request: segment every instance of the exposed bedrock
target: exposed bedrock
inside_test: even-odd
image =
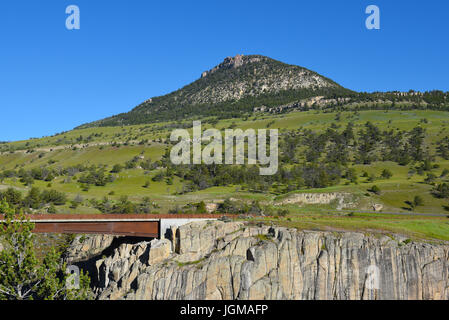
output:
[[[250,226],[242,222],[203,221],[182,226],[174,230],[171,239],[155,240],[134,244],[124,243],[115,248],[110,255],[96,260],[94,280],[98,299],[308,299],[312,300],[333,299],[341,300],[352,299],[449,299],[449,278],[448,243],[412,242],[400,236],[369,235],[351,232],[312,232],[268,226]]]

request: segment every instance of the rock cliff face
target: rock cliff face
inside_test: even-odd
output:
[[[309,299],[313,300],[332,299],[342,300],[353,299],[449,299],[449,277],[448,244],[415,243],[400,237],[375,236],[358,233],[305,232],[286,228],[262,226],[258,227],[247,225],[241,222],[226,222],[216,221],[194,223],[183,226],[174,231],[171,239],[156,240],[134,244],[121,244],[111,256],[96,261],[97,276],[96,280],[97,299]]]
[[[114,236],[106,235],[78,235],[73,241],[69,247],[66,253],[66,257],[65,261],[69,264],[73,263],[73,262],[86,260],[99,254],[104,250],[111,246],[114,240]]]
[[[201,78],[203,78],[219,70],[237,68],[241,66],[246,62],[247,63],[251,63],[260,61],[262,59],[259,57],[249,57],[251,58],[245,61],[244,61],[243,57],[244,56],[239,54],[234,57],[229,57],[225,58],[223,62],[217,66],[210,70],[202,73]]]
[[[351,207],[353,206],[355,201],[354,196],[348,193],[337,193],[297,193],[291,195],[279,202],[279,204],[329,204],[336,201],[337,209],[341,209]]]

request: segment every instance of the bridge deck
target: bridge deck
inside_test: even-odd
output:
[[[35,223],[34,233],[54,233],[77,234],[104,234],[141,237],[159,238],[164,231],[160,229],[172,225],[179,225],[192,220],[207,219],[217,219],[221,217],[220,215],[206,214],[180,214],[176,215],[170,214],[47,214],[43,215],[27,215],[31,222]],[[0,221],[4,218],[0,214]]]

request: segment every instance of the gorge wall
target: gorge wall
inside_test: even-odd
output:
[[[413,242],[400,236],[369,235],[351,232],[316,232],[265,226],[251,226],[242,222],[204,221],[182,226],[172,232],[170,239],[155,240],[133,244],[122,243],[108,256],[103,256],[94,261],[93,281],[98,299],[284,299],[312,300],[333,299],[339,300],[356,299],[372,300],[383,299],[449,299],[449,243],[434,244],[422,242]],[[103,239],[97,243],[109,243]]]

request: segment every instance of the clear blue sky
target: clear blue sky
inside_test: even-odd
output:
[[[224,1],[208,0],[204,1],[100,0],[43,1],[27,0],[1,0],[0,6],[0,140],[7,141],[54,134],[87,122],[128,111],[146,99],[171,92],[199,78],[202,71],[212,68],[226,57],[238,54],[261,54],[292,64],[300,65],[318,72],[353,90],[364,91],[449,89],[449,0],[416,1],[412,0],[346,0],[342,1],[328,0]],[[365,25],[365,8],[371,4],[379,5],[381,12],[381,30],[366,30]],[[65,8],[72,4],[78,5],[81,12],[81,29],[69,31],[65,26],[66,15]]]

